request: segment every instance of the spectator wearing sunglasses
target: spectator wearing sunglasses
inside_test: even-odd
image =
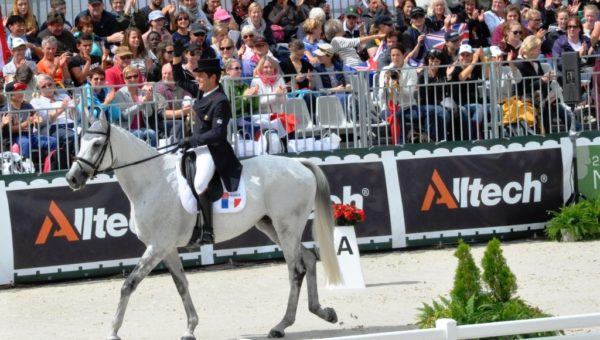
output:
[[[254,40],[258,34],[255,28],[251,25],[247,25],[242,28],[241,33],[241,41],[239,47],[238,45],[238,50],[237,54],[239,59],[243,61],[249,59],[253,56]]]
[[[224,67],[229,61],[233,60],[237,60],[237,50],[235,49],[235,45],[232,39],[227,37],[217,43],[220,54],[221,63]]]
[[[233,58],[224,63],[224,75],[221,79],[222,84],[226,90],[226,93],[232,93],[233,95],[235,114],[236,117],[243,117],[243,115],[258,113],[259,103],[259,98],[256,96],[259,90],[258,86],[251,87],[240,79],[242,74],[242,70],[241,63],[237,60]]]
[[[209,46],[207,39],[207,35],[208,31],[205,27],[198,23],[192,23],[190,31],[190,44],[193,44],[199,47],[200,59],[213,59],[217,58],[215,51]]]
[[[173,42],[181,40],[186,44],[188,44],[190,40],[190,28],[191,24],[190,17],[188,13],[184,11],[180,11],[176,13],[175,18],[171,23],[172,38]]]
[[[119,90],[125,83],[123,75],[123,71],[126,67],[130,65],[132,60],[133,54],[130,49],[126,46],[120,46],[117,50],[114,57],[115,65],[106,70],[106,85],[114,86],[115,90]],[[143,82],[141,75],[138,74],[138,84]]]
[[[521,47],[523,35],[523,29],[520,23],[516,21],[510,21],[505,24],[503,31],[503,39],[498,45],[502,50],[505,53],[511,57],[511,59],[516,59],[518,52],[519,48]]]
[[[118,90],[112,103],[111,111],[115,111],[119,112],[119,119],[117,123],[123,128],[127,129],[137,137],[147,142],[152,146],[156,146],[156,131],[150,128],[150,119],[154,114],[156,109],[153,100],[153,93],[152,86],[146,85],[140,89],[139,78],[139,71],[134,65],[129,65],[123,69],[123,77],[125,81],[125,85]]]

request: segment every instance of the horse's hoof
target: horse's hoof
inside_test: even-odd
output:
[[[285,335],[286,334],[282,331],[277,330],[273,329],[269,332],[268,338],[283,338]]]
[[[337,315],[334,309],[329,307],[325,308],[324,309],[324,313],[325,311],[326,317],[323,319],[331,323],[337,323],[338,320]]]
[[[113,335],[109,336],[105,339],[108,340],[120,340],[122,339],[118,336],[116,335]]]
[[[181,340],[196,340],[196,337],[193,335],[185,335],[181,337]]]

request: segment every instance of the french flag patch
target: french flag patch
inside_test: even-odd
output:
[[[236,193],[224,192],[221,199],[221,208],[224,209],[237,208],[240,204],[242,200],[241,195],[240,193]]]

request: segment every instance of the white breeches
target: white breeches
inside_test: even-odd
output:
[[[209,183],[213,176],[216,168],[208,147],[204,145],[196,148],[194,150],[196,154],[196,174],[194,180],[194,186],[196,191],[199,195],[203,193],[207,188]]]

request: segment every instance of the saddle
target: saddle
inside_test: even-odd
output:
[[[185,152],[182,157],[180,167],[182,174],[196,199],[199,203],[200,198],[194,186],[194,179],[196,172],[196,156],[195,152]],[[210,181],[205,193],[212,203],[213,202],[219,200],[223,194],[223,187],[220,178],[220,176],[216,170]],[[201,211],[199,208],[193,232],[190,240],[192,241],[198,239],[201,234],[202,228],[200,221],[200,215]]]

